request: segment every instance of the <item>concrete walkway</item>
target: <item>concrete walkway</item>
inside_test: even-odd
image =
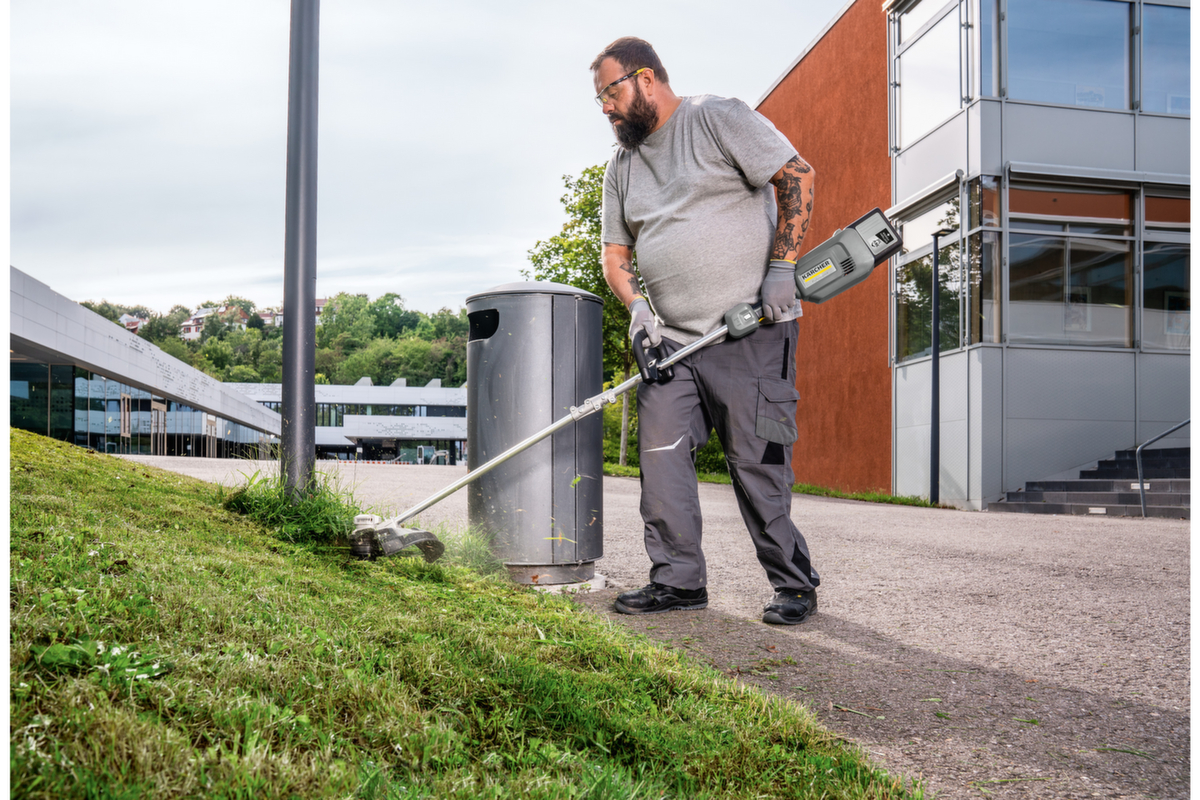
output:
[[[1053,797],[1188,797],[1189,788],[1189,522],[985,513],[904,507],[796,495],[791,515],[807,538],[821,579],[819,614],[795,629],[763,625],[758,616],[772,592],[755,558],[730,486],[701,484],[710,598],[709,610],[632,618],[610,613],[614,591],[645,584],[649,565],[641,541],[637,479],[605,478],[605,557],[596,565],[614,587],[583,601],[597,612],[671,644],[734,674],[809,705],[828,726],[862,744],[888,767],[924,779],[942,797]],[[395,466],[318,462],[321,469],[384,516],[414,505],[464,474],[465,467]],[[269,463],[133,456],[136,461],[230,485]],[[466,495],[462,491],[422,515],[422,524],[466,524]]]

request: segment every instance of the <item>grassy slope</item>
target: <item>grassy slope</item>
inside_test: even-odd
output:
[[[402,559],[365,563],[287,543],[218,506],[213,486],[13,430],[11,434],[11,777],[14,796],[29,797],[647,797],[908,797],[898,784],[821,729],[802,708],[739,685],[575,608],[566,599],[535,593],[467,570]]]

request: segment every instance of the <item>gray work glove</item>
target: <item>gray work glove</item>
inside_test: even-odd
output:
[[[652,347],[658,347],[662,338],[658,331],[655,317],[646,298],[639,297],[628,307],[632,318],[629,330],[629,335],[631,340],[640,329],[645,331]]]
[[[782,322],[793,308],[796,302],[795,263],[784,260],[771,260],[766,277],[761,287],[762,311],[764,320],[769,323]]]

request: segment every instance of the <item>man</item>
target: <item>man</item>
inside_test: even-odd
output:
[[[643,516],[646,548],[652,562],[649,586],[619,595],[614,606],[619,613],[638,614],[707,607],[706,567],[701,545],[701,518],[694,464],[695,454],[714,428],[724,448],[739,508],[776,596],[764,609],[763,622],[798,625],[816,611],[819,577],[811,562],[806,541],[790,520],[791,446],[796,438],[795,350],[801,311],[795,296],[794,268],[812,208],[814,172],[772,124],[739,100],[711,96],[681,97],[673,93],[666,70],[649,43],[627,36],[606,47],[591,64],[598,101],[620,145],[607,167],[604,182],[602,254],[605,279],[633,316],[629,335],[644,331],[663,357],[721,325],[726,311],[741,303],[762,304],[765,324],[748,336],[712,345],[675,364],[673,379],[639,387],[638,404]],[[635,248],[644,291],[632,264]]]

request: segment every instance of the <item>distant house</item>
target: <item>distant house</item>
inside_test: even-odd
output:
[[[121,324],[128,330],[133,333],[138,333],[140,329],[148,320],[144,318],[137,317],[129,314],[122,314],[117,321]]]
[[[249,318],[248,314],[238,306],[200,307],[180,326],[180,337],[185,340],[196,340],[200,338],[207,317],[215,314],[223,318],[231,314],[230,325],[239,330],[246,330]]]
[[[217,309],[210,307],[196,309],[188,319],[183,322],[180,329],[180,337],[185,340],[195,340],[199,339],[204,326],[205,318],[213,313]]]
[[[328,299],[323,298],[319,298],[315,300],[316,305],[315,309],[316,319],[316,324],[321,325],[321,316],[324,308],[328,301]]]
[[[265,309],[256,313],[263,322],[264,326],[270,326],[277,327],[282,326],[283,317],[281,312],[278,312],[272,309]]]

